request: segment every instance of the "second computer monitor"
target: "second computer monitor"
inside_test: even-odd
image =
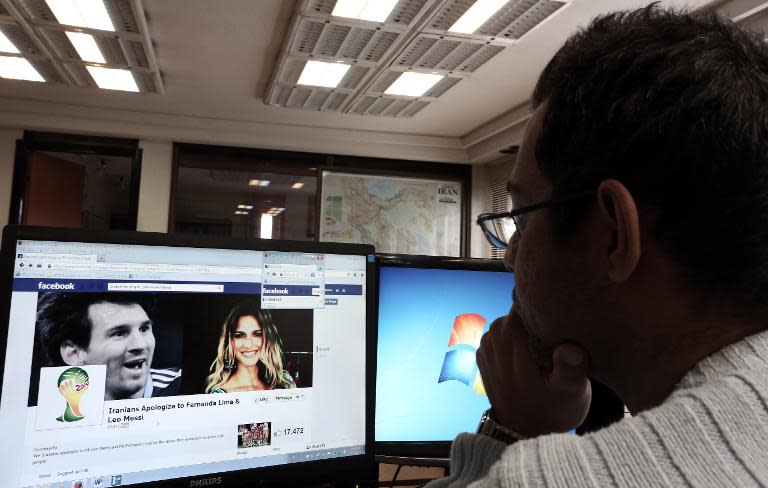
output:
[[[447,457],[451,440],[460,432],[474,432],[481,415],[490,405],[483,389],[475,359],[481,336],[495,319],[507,313],[512,305],[513,274],[505,270],[500,260],[378,255],[379,283],[375,438],[377,453],[385,455]]]

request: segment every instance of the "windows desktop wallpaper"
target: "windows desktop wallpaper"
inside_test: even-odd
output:
[[[376,441],[451,441],[459,432],[474,432],[481,415],[490,405],[484,392],[475,360],[475,353],[481,337],[495,319],[507,313],[512,304],[513,274],[508,272],[388,267],[382,266],[380,270],[376,400]]]

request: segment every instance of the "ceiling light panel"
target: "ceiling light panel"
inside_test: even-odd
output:
[[[542,0],[508,0],[489,18],[474,30],[469,33],[467,28],[462,32],[451,32],[462,17],[472,9],[477,4],[472,0],[448,0],[429,22],[426,33],[457,35],[462,37],[479,39],[498,44],[508,44],[513,43],[565,5],[566,1]],[[491,3],[497,0],[484,0]]]
[[[309,61],[318,61],[327,63],[332,61],[324,59],[309,60],[305,58],[289,57],[279,69],[280,73],[278,84],[294,86],[297,85]],[[370,67],[341,63],[349,68],[343,77],[340,84],[332,88],[338,90],[351,90],[355,89],[360,81],[368,71]]]
[[[20,57],[0,56],[0,78],[31,81],[44,82],[45,80],[41,75],[29,61]]]
[[[565,0],[445,0],[379,0],[374,6],[385,10],[394,5],[384,21],[382,14],[373,21],[359,20],[368,3],[363,0],[354,4],[339,0],[306,0],[300,3],[281,56],[264,97],[265,103],[285,107],[378,116],[409,117],[416,115],[464,79],[471,76],[502,51],[514,45],[518,39],[549,19],[569,1]],[[342,82],[334,87],[296,84],[308,60],[351,64]],[[416,72],[432,75],[432,85],[397,89],[407,78],[399,79],[403,72]],[[475,11],[486,9],[487,18],[468,23],[458,21],[474,7]],[[448,32],[452,28],[467,32]]]
[[[34,28],[33,34],[11,32],[21,29],[14,24],[3,24],[2,30],[18,49],[31,59],[32,63],[48,82],[58,82],[80,87],[96,87],[93,77],[88,70],[89,64],[104,64],[132,74],[133,84],[128,76],[122,73],[123,83],[116,83],[121,89],[146,93],[165,93],[160,70],[151,45],[151,40],[143,10],[135,12],[132,0],[17,0],[12,3],[19,9],[12,16],[19,16],[18,22],[29,22]],[[49,49],[45,52],[39,52],[36,45],[43,45]],[[74,27],[62,29],[59,23]]]
[[[48,6],[58,22],[65,25],[82,27],[108,31],[116,31],[108,13],[103,0],[45,0]]]
[[[115,69],[92,66],[87,66],[88,71],[99,88],[113,90],[133,92],[138,92],[139,90],[132,73],[127,70]]]
[[[342,17],[382,23],[388,19],[398,0],[337,0],[331,15],[338,17]]]
[[[394,93],[399,90],[393,87],[398,83],[409,83],[408,79],[421,73],[407,72],[403,73],[402,71],[390,70],[379,77],[366,94],[374,96],[405,96],[431,99],[435,99],[442,95],[462,80],[462,77],[453,75],[444,75],[435,83],[424,91],[420,95],[410,94],[419,91],[415,87],[413,92],[403,93]],[[401,81],[401,76],[406,74],[410,75]],[[424,83],[426,85],[429,78],[426,78]]]
[[[384,94],[395,95],[399,95],[413,97],[419,97],[423,95],[428,91],[436,84],[444,78],[444,75],[427,73],[409,72],[404,72],[385,90]]]
[[[375,0],[348,2],[344,0],[309,0],[307,7],[304,12],[305,16],[328,19],[334,16],[341,16],[349,18],[357,12],[367,11],[363,16],[381,18],[383,14],[374,14],[374,10],[382,12],[389,9],[389,13],[384,20],[375,22],[382,22],[386,25],[407,25],[414,21],[425,6],[431,0]],[[333,13],[339,5],[343,5],[344,10]],[[361,10],[359,5],[364,3],[368,6]],[[351,7],[347,9],[347,3],[353,3]],[[390,4],[395,5],[390,8]]]
[[[329,88],[335,88],[339,85],[351,66],[348,64],[309,60],[306,64],[297,82],[298,85],[304,85],[317,86]]]
[[[74,32],[66,32],[66,35],[83,61],[102,64],[106,63],[105,59],[93,36],[89,34]]]
[[[457,33],[472,34],[476,31],[501,9],[510,0],[475,0],[471,7],[460,16],[448,29],[448,31]]]

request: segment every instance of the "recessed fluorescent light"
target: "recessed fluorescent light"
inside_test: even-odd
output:
[[[239,209],[245,209],[249,210],[253,209],[253,206],[251,205],[240,204],[236,207]]]
[[[477,0],[447,31],[471,34],[478,30],[482,25],[502,7],[510,0]]]
[[[304,187],[304,183],[302,182],[296,182],[290,187],[293,189],[300,189]]]
[[[251,179],[248,184],[250,185],[248,186],[259,186],[261,182],[261,180],[255,179]]]
[[[385,92],[386,94],[411,96],[418,97],[423,95],[444,77],[443,75],[418,73],[416,72],[403,72],[400,76]]]
[[[377,22],[384,22],[399,0],[338,0],[331,15],[339,17],[343,17],[352,18]]]
[[[21,80],[43,82],[45,81],[36,69],[26,59],[18,57],[12,57],[2,56],[0,59],[0,78]]]
[[[73,32],[67,32],[65,33],[83,61],[105,64],[106,62],[101,51],[92,35],[83,33]]]
[[[0,52],[9,53],[21,53],[16,47],[5,35],[1,30],[0,32]]]
[[[302,85],[323,86],[321,87],[335,88],[339,84],[350,67],[350,65],[341,63],[333,63],[309,60],[306,64],[301,74],[297,84]]]
[[[246,211],[235,211],[234,213],[237,215],[247,215],[250,213]]]
[[[134,92],[138,92],[139,90],[132,73],[128,70],[89,66],[85,66],[99,87],[105,89],[118,90]]]
[[[46,2],[60,24],[110,31],[116,31],[104,4],[103,0],[46,0]]]
[[[269,180],[261,180],[258,185],[258,186],[263,187],[269,186],[270,182]]]

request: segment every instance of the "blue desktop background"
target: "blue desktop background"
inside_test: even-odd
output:
[[[375,441],[451,441],[459,432],[474,432],[483,412],[490,407],[487,397],[479,395],[464,383],[454,380],[438,382],[456,316],[467,313],[481,314],[486,320],[484,333],[495,319],[508,313],[512,303],[513,273],[507,272],[384,267],[380,269],[375,436]]]

